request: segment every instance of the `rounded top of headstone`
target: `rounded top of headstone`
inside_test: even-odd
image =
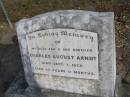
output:
[[[114,16],[113,12],[97,12],[81,10],[60,10],[58,11],[54,11],[45,13],[35,16],[31,18],[25,19],[23,19],[16,23],[16,27],[17,29],[21,29],[22,30],[16,32],[20,32],[18,34],[24,33],[28,33],[33,32],[39,30],[50,29],[57,28],[55,27],[60,28],[65,28],[67,27],[80,30],[87,30],[89,29],[85,29],[83,28],[88,28],[84,26],[88,26],[90,25],[87,25],[91,23],[93,25],[92,23],[96,23],[97,22],[93,22],[89,20],[94,20],[96,19],[100,22],[102,22],[101,18],[103,19],[104,17],[111,18],[111,16],[114,17]],[[94,32],[96,31],[91,31]],[[107,21],[106,19],[105,21]]]

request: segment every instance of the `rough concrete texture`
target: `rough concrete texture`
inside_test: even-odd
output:
[[[24,76],[23,72],[20,72],[15,79],[8,89],[5,94],[5,97],[96,97],[94,96],[89,96],[78,94],[68,93],[60,91],[61,92],[50,90],[45,90],[45,89],[41,91],[40,89],[32,88],[33,87],[28,87],[28,85],[25,80],[25,76]],[[114,97],[130,97],[130,87],[126,84],[122,84],[120,78],[120,76],[117,76],[116,86],[115,95]]]
[[[28,87],[27,82],[26,84],[25,78],[23,74],[23,72],[20,72],[13,82],[10,86],[8,90],[6,91],[5,96],[6,97],[96,97],[94,96],[89,96],[78,94],[68,93],[60,91],[58,92],[59,91],[47,90],[43,90],[41,91],[40,89],[36,88]]]

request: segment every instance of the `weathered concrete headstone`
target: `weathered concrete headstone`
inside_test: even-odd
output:
[[[38,87],[42,89],[49,89],[53,90],[73,93],[80,94],[96,96],[103,97],[113,97],[114,95],[115,83],[116,75],[115,52],[115,47],[114,24],[114,14],[111,12],[102,13],[96,12],[92,12],[76,10],[66,10],[60,11],[52,12],[36,16],[32,18],[28,19],[24,19],[18,22],[16,25],[17,32],[19,41],[24,69],[27,81],[30,87]]]

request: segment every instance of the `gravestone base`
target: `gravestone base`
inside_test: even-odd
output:
[[[95,96],[88,96],[74,93],[70,93],[61,91],[56,91],[52,90],[42,89],[43,90],[33,88],[28,86],[28,84],[27,84],[23,73],[20,72],[19,74],[11,85],[8,89],[5,94],[5,97],[97,97]],[[116,84],[115,96],[113,97],[122,97],[121,95],[124,93],[119,90],[122,90],[121,85],[121,83],[119,81],[120,80],[118,76],[117,80],[118,79],[118,82]]]
[[[29,87],[28,84],[27,84],[23,73],[20,72],[19,74],[8,89],[5,94],[5,97],[96,97],[94,96],[88,96],[74,93],[70,93],[61,91],[57,91],[44,89],[41,90],[41,89]]]

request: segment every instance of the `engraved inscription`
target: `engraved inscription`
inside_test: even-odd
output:
[[[31,62],[32,69],[33,73],[40,74],[46,74],[54,76],[61,76],[78,78],[93,79],[97,79],[99,78],[98,63],[98,46],[97,33],[87,31],[72,29],[49,29],[47,30],[37,31],[26,35],[28,47],[29,54]]]

